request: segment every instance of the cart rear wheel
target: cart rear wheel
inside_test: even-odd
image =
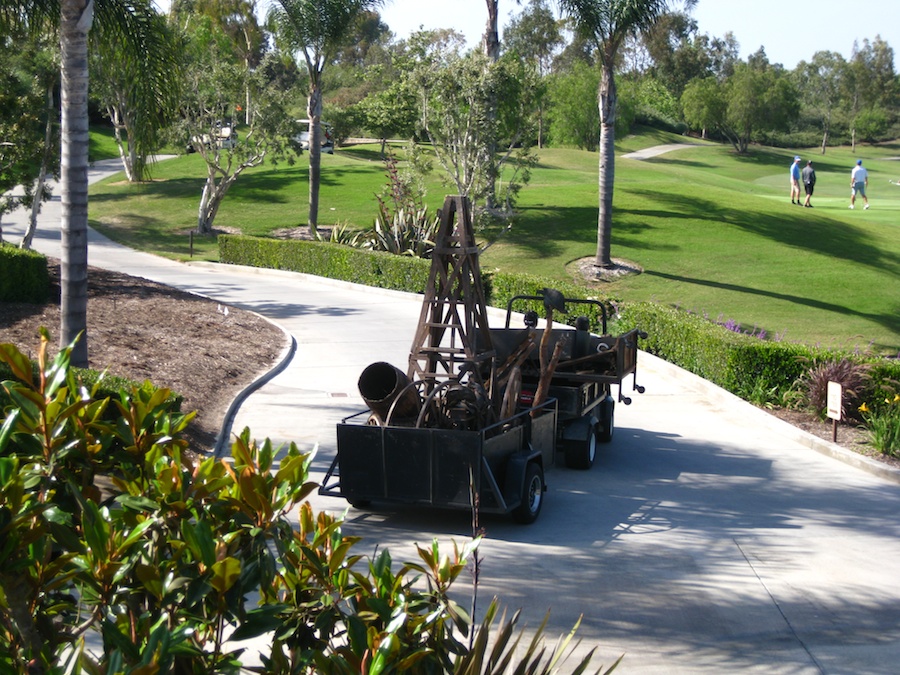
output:
[[[566,466],[573,469],[586,470],[591,468],[596,458],[597,434],[596,427],[592,427],[585,440],[577,441],[569,441],[566,446],[565,451]]]
[[[543,470],[537,462],[530,462],[526,468],[521,503],[513,512],[513,518],[518,522],[524,524],[533,523],[539,516],[543,501],[543,496],[545,488]]]

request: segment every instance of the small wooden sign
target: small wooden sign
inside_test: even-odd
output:
[[[840,383],[829,381],[827,387],[827,417],[840,422],[842,416],[841,412],[842,408],[842,388]]]
[[[837,443],[837,436],[838,424],[842,417],[842,387],[838,382],[829,381],[827,387],[827,417],[832,419],[832,441]]]

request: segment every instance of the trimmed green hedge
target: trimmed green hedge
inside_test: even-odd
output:
[[[18,302],[36,304],[42,304],[48,301],[50,290],[50,282],[46,256],[31,250],[21,249],[10,244],[0,243],[0,302]]]
[[[767,341],[734,332],[694,314],[653,303],[617,304],[617,314],[610,317],[609,333],[623,333],[636,327],[649,334],[641,348],[702,377],[747,400],[760,404],[780,404],[812,364],[845,358],[869,365],[876,399],[900,391],[900,361],[870,358],[852,353],[811,347],[797,343]],[[264,239],[234,235],[221,235],[219,239],[220,262],[294,271],[384,288],[423,293],[430,268],[430,261],[383,253],[365,251],[327,242]],[[540,295],[543,287],[555,288],[568,298],[595,299],[611,307],[616,303],[574,283],[528,275],[481,271],[487,304],[505,309],[510,298],[520,295]],[[573,321],[577,315],[586,314],[591,318],[592,331],[600,331],[599,311],[590,306],[580,305],[569,308],[572,314],[557,319]],[[541,302],[515,304],[514,311],[533,309],[543,316],[544,312]]]
[[[812,364],[845,359],[868,365],[875,398],[894,394],[900,381],[900,361],[864,356],[848,352],[818,348],[796,343],[767,341],[728,330],[701,317],[684,311],[652,303],[631,303],[621,307],[616,326],[622,332],[636,327],[648,333],[648,338],[640,344],[643,349],[702,377],[745,399],[758,403],[781,403],[784,394],[794,388],[798,379],[807,373]]]
[[[379,252],[371,252],[326,242],[269,239],[234,235],[220,235],[218,241],[220,262],[299,272],[371,286],[417,293],[423,293],[430,269],[430,261]]]

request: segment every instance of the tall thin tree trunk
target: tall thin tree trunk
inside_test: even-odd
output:
[[[321,163],[321,116],[322,106],[321,91],[317,84],[313,84],[308,101],[308,116],[310,121],[309,140],[309,205],[308,224],[314,238],[317,234]]]
[[[498,21],[498,0],[486,0],[488,15],[488,19],[482,45],[484,53],[490,61],[495,62],[499,59],[500,51]]]
[[[598,101],[600,121],[599,164],[598,190],[599,194],[598,229],[597,249],[595,265],[602,269],[608,269],[613,266],[611,254],[612,210],[614,179],[615,175],[615,156],[614,151],[617,98],[616,86],[613,75],[612,63],[603,63],[601,81],[598,94]]]
[[[113,126],[115,142],[122,162],[126,177],[129,182],[136,182],[136,178],[133,170],[134,165],[134,144],[125,140],[131,137],[120,113],[120,107],[117,105],[111,105],[107,107],[107,113]],[[123,138],[123,130],[125,130],[125,135]]]
[[[88,261],[87,227],[88,211],[88,34],[92,24],[94,7],[93,0],[63,0],[61,7],[60,40],[61,54],[61,107],[62,111],[60,184],[61,206],[61,309],[60,346],[67,345],[83,332],[72,353],[71,363],[79,367],[88,367],[87,319]]]
[[[500,56],[500,49],[498,23],[498,0],[486,0],[488,15],[488,19],[483,40],[483,51],[491,65],[497,62]],[[497,182],[498,178],[497,156],[497,145],[495,134],[492,132],[486,149],[487,161],[486,191],[485,200],[487,209],[493,209],[496,205]],[[489,128],[493,129],[499,105],[496,94],[492,94],[488,106]]]
[[[47,116],[45,126],[45,138],[39,175],[36,183],[30,216],[27,227],[20,244],[20,248],[31,249],[33,240],[37,225],[37,219],[41,209],[46,182],[47,169],[50,157],[53,134],[53,122],[55,110],[53,93],[54,85],[50,84],[47,90]]]

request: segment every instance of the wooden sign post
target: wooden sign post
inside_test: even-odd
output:
[[[827,417],[833,420],[833,442],[837,442],[837,435],[838,423],[842,418],[842,386],[838,382],[829,381],[827,387]]]

